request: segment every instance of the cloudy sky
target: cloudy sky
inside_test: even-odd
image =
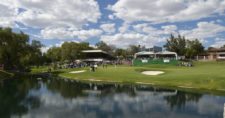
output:
[[[211,46],[219,47],[225,44],[225,0],[53,0],[1,0],[0,5],[0,27],[12,27],[16,31],[22,31],[30,35],[31,39],[40,40],[46,47],[45,49],[52,46],[58,46],[67,41],[71,41],[80,42],[85,41],[93,45],[100,40],[118,47],[125,47],[131,44],[139,44],[148,47],[155,45],[162,46],[171,33],[175,34],[179,33],[191,39],[196,38],[200,39],[206,47]]]

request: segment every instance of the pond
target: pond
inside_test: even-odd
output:
[[[63,79],[42,79],[34,77],[32,78],[25,78],[5,80],[0,82],[0,118],[11,117],[15,118],[19,117],[34,118],[150,118],[148,117],[155,118],[223,118],[224,110],[225,97],[205,94],[193,93],[169,89],[165,89],[141,85],[132,85],[110,84],[103,84],[85,83]]]

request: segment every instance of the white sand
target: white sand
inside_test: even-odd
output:
[[[77,73],[82,73],[87,71],[85,70],[82,70],[78,71],[72,71],[68,73],[76,74]]]
[[[159,75],[165,73],[162,71],[143,71],[142,74],[149,75]]]

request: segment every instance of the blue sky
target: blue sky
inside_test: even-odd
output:
[[[46,47],[43,48],[44,51],[53,46],[59,46],[66,41],[83,42],[88,42],[92,45],[100,41],[103,41],[110,45],[114,45],[118,47],[126,47],[132,44],[135,45],[142,45],[148,47],[155,45],[162,46],[171,33],[175,35],[180,34],[185,36],[191,40],[197,38],[203,43],[205,47],[213,46],[215,47],[219,47],[225,44],[225,0],[96,0],[55,0],[54,2],[45,0],[3,0],[0,4],[0,27],[12,27],[17,32],[22,31],[30,35],[31,39],[40,40]]]

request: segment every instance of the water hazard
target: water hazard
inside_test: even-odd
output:
[[[83,83],[75,81],[59,79],[22,78],[18,79],[5,80],[0,83],[0,118],[16,117],[37,118],[223,118],[224,110],[225,97],[209,95],[205,94],[193,93],[168,89],[163,89],[141,85],[130,85],[108,84],[103,84]]]

